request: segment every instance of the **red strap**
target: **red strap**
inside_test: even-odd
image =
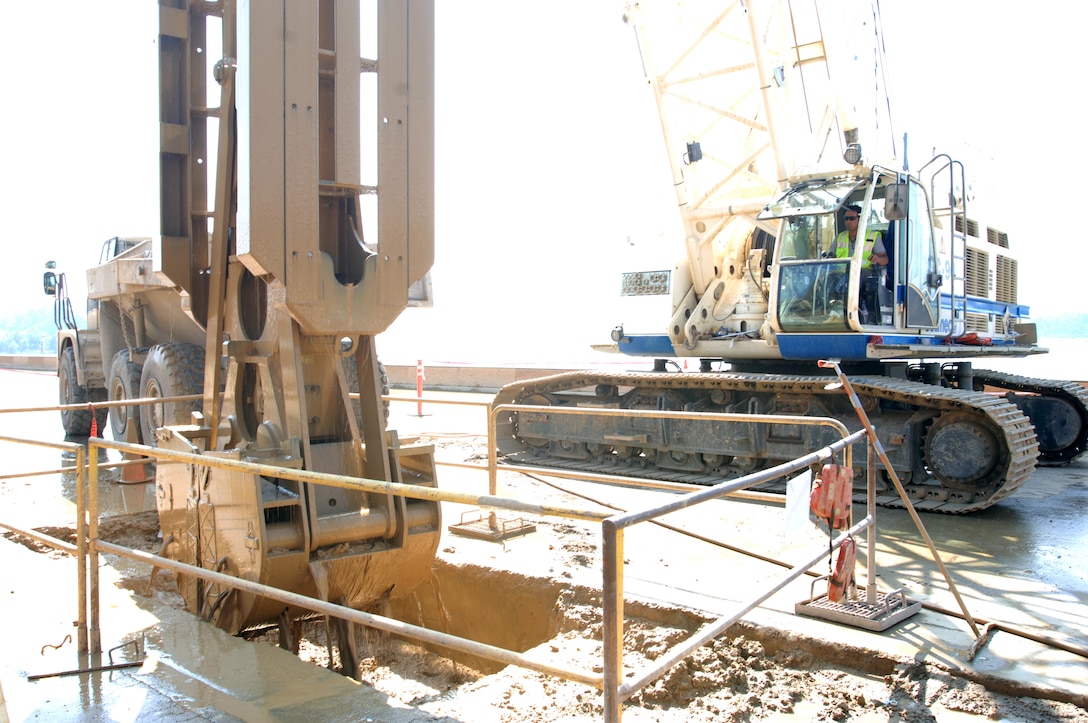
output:
[[[829,580],[828,593],[828,601],[837,603],[845,598],[848,589],[854,587],[854,573],[856,561],[856,545],[853,537],[848,537],[841,546],[836,561],[834,572]]]

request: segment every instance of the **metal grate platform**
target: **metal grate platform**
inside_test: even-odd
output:
[[[870,604],[861,600],[847,600],[836,603],[830,602],[825,594],[795,604],[795,613],[811,617],[819,618],[876,632],[881,632],[917,613],[921,608],[921,602],[908,601],[902,590],[898,589],[885,594],[877,592],[876,603]]]
[[[499,518],[493,513],[485,514],[478,510],[462,514],[461,522],[447,526],[451,533],[495,542],[530,533],[535,532],[536,528],[535,524],[527,522],[522,518],[505,519]],[[475,515],[475,519],[465,519],[471,515]]]

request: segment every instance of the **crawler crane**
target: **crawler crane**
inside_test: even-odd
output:
[[[970,216],[964,164],[940,154],[915,174],[897,165],[879,11],[875,1],[751,0],[719,4],[658,2],[629,2],[625,18],[633,27],[665,136],[685,235],[682,256],[673,269],[624,274],[624,295],[672,294],[672,316],[662,333],[635,333],[616,325],[611,334],[617,352],[658,359],[654,373],[571,373],[507,386],[495,402],[587,407],[588,417],[525,411],[504,416],[498,446],[509,461],[709,484],[802,455],[832,441],[817,427],[593,416],[593,407],[833,417],[855,430],[860,426],[846,397],[817,369],[817,359],[838,358],[850,376],[901,480],[919,508],[962,514],[993,505],[1028,480],[1036,464],[1064,464],[1078,458],[1088,445],[1088,394],[1074,383],[1028,378],[973,368],[976,359],[1043,354],[1016,290],[1018,264],[1005,233]],[[699,360],[699,372],[668,373],[665,359],[690,356]],[[843,216],[859,215],[857,238],[875,242],[849,244]],[[872,262],[877,232],[887,255],[886,266]],[[903,504],[887,486],[878,501],[893,506]],[[859,477],[867,462],[859,454],[853,459]]]

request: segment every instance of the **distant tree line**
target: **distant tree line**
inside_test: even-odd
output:
[[[1040,338],[1048,337],[1057,338],[1083,338],[1088,337],[1088,314],[1079,313],[1075,314],[1063,314],[1058,316],[1046,317],[1036,320],[1038,334]]]
[[[0,318],[0,354],[56,354],[56,329],[53,319],[52,306],[27,310]],[[1088,338],[1088,314],[1080,313],[1041,318],[1036,321],[1040,338]],[[85,322],[82,318],[78,320],[81,326]]]
[[[57,329],[54,323],[52,306],[46,306],[0,317],[0,354],[56,354]]]

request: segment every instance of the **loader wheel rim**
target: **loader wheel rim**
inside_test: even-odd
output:
[[[165,412],[164,405],[161,401],[148,405],[151,416],[152,428],[157,429],[164,426]],[[161,399],[164,395],[156,379],[153,379],[149,379],[144,389],[144,396],[148,398],[152,398]]]
[[[71,382],[67,369],[62,366],[60,374],[60,403],[66,405],[72,403]]]
[[[109,399],[113,402],[126,400],[126,394],[123,382],[119,377],[114,377],[111,384]],[[111,412],[116,414],[119,423],[122,430],[124,429],[128,418],[128,408],[124,406],[119,406],[112,409]]]

